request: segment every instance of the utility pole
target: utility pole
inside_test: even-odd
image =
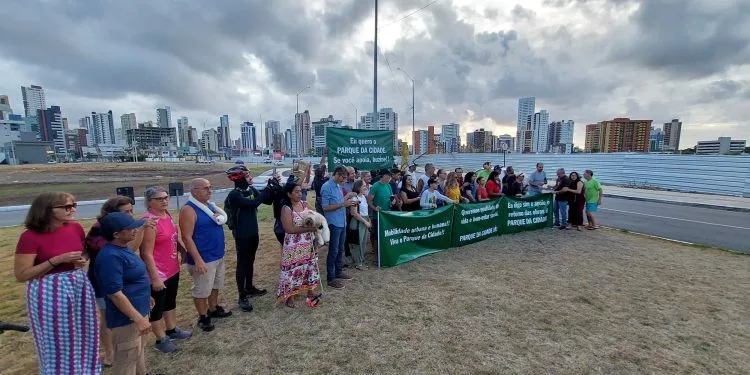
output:
[[[378,76],[377,77],[378,69],[377,63],[378,47],[378,0],[375,0],[375,14],[374,47],[373,53],[374,63],[374,75],[373,98],[373,113],[376,117],[378,113],[377,104],[377,98]]]
[[[412,111],[412,143],[414,143],[414,139],[415,123],[415,81],[408,72],[406,72],[403,68],[399,67],[397,69],[401,71],[411,80],[412,86],[412,103],[411,107]]]

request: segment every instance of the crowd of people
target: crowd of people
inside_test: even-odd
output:
[[[464,173],[461,168],[437,169],[428,162],[420,174],[413,162],[406,171],[394,168],[363,172],[352,167],[336,166],[330,173],[322,162],[311,182],[309,163],[284,181],[276,174],[261,192],[253,187],[253,174],[241,163],[225,172],[234,185],[221,208],[212,201],[212,182],[198,177],[189,183],[189,201],[181,207],[177,220],[170,215],[168,191],[158,185],[144,191],[146,214],[136,219],[131,198],[119,196],[108,199],[88,233],[75,219],[77,205],[73,196],[66,193],[42,193],[32,202],[16,250],[14,271],[18,282],[27,282],[27,308],[41,374],[99,374],[102,366],[111,367],[113,374],[148,374],[144,351],[152,334],[158,351],[168,353],[179,350],[178,341],[189,339],[193,333],[176,325],[177,294],[183,262],[192,280],[192,297],[198,317],[196,327],[207,332],[215,329],[215,320],[232,317],[232,312],[220,304],[219,294],[225,287],[225,244],[224,225],[228,225],[234,239],[236,255],[235,279],[238,293],[237,308],[248,313],[254,309],[249,299],[267,294],[267,290],[253,284],[254,264],[260,240],[257,209],[263,204],[273,206],[274,234],[281,247],[279,280],[276,291],[277,303],[295,309],[298,295],[310,309],[320,306],[322,295],[318,254],[327,246],[325,265],[326,287],[342,290],[354,277],[350,270],[368,271],[368,246],[377,255],[378,212],[428,210],[451,204],[481,202],[508,196],[530,196],[548,191],[555,194],[554,221],[559,229],[584,228],[584,209],[588,229],[598,228],[594,214],[601,203],[602,188],[589,169],[581,176],[558,169],[556,183],[549,184],[541,162],[529,176],[486,162],[481,170]],[[328,243],[320,243],[315,233],[321,229],[306,220],[313,210],[324,216],[331,234]],[[306,198],[308,190],[315,193],[314,207],[309,209]]]

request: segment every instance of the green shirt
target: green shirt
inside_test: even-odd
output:
[[[393,194],[390,184],[383,184],[379,181],[374,184],[370,187],[369,195],[373,196],[373,202],[374,206],[380,207],[384,211],[388,211],[390,208],[390,198]]]
[[[485,181],[487,181],[491,171],[487,171],[486,169],[482,169],[476,172],[477,176],[477,178],[479,177],[483,177]]]
[[[583,181],[584,186],[585,190],[585,195],[586,203],[598,203],[600,197],[601,189],[601,185],[597,179],[591,178],[593,179]]]

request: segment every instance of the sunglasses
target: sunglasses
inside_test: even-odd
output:
[[[74,203],[70,204],[56,206],[53,206],[53,208],[60,208],[65,210],[66,211],[70,211],[76,208],[77,208],[77,203]]]
[[[164,196],[166,197],[156,197],[149,199],[152,200],[163,201],[161,202],[169,200],[169,196]]]

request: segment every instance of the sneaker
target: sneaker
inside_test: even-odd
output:
[[[560,226],[559,229],[562,230],[566,230],[569,228],[566,226]]]
[[[204,320],[205,319],[199,319],[197,326],[201,329],[206,332],[210,332],[214,330],[215,326],[209,317]]]
[[[230,311],[225,310],[222,306],[216,305],[216,310],[210,311],[208,312],[209,317],[214,318],[226,318],[232,316],[232,312]]]
[[[338,279],[334,279],[336,280],[328,281],[327,285],[331,288],[334,289],[344,289],[345,286],[344,285],[342,281]]]
[[[249,301],[247,297],[243,297],[238,300],[238,307],[243,311],[247,312],[251,312],[253,311],[253,307],[251,303]]]
[[[253,286],[247,291],[247,295],[251,297],[257,297],[262,296],[267,294],[267,290],[265,289],[260,289],[254,286]]]
[[[344,280],[352,280],[353,278],[352,276],[344,272],[343,272],[337,276],[337,279]]]
[[[157,350],[163,353],[170,353],[178,350],[178,347],[173,343],[172,342],[169,336],[165,336],[165,337],[159,340],[155,343],[155,346]]]
[[[554,222],[553,227],[560,227],[560,224],[559,223],[555,223]]]
[[[358,265],[355,268],[360,271],[364,271],[368,269],[368,267],[366,265],[362,264]]]
[[[183,330],[179,327],[175,327],[173,333],[168,334],[168,337],[172,340],[186,340],[192,337],[192,332]]]

